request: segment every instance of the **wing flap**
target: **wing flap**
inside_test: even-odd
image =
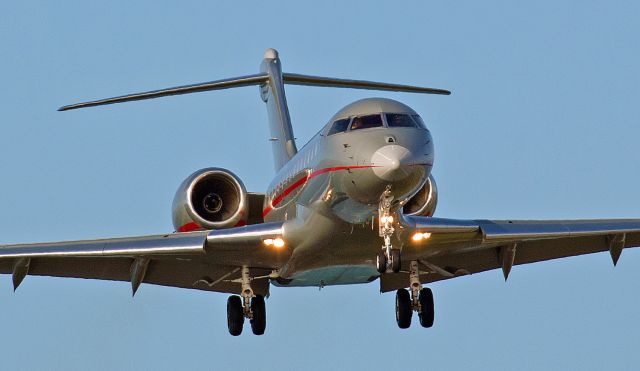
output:
[[[609,247],[607,238],[603,236],[571,237],[570,238],[548,239],[533,241],[524,241],[517,244],[514,261],[515,266],[523,265],[557,259],[608,251]],[[472,249],[426,258],[429,263],[445,271],[450,274],[441,274],[425,265],[420,266],[422,283],[429,283],[454,278],[501,268],[500,250],[502,244],[495,247]],[[382,274],[381,279],[381,291],[386,292],[406,287],[409,278],[407,273],[400,273],[396,274]],[[640,233],[629,234],[625,247],[631,247],[640,246]]]
[[[201,259],[191,259],[163,258],[159,259],[151,259],[146,274],[142,283],[173,287],[230,293],[237,293],[241,291],[241,285],[238,280],[240,276],[240,271],[238,267],[212,264]],[[130,269],[134,259],[124,257],[48,257],[32,259],[29,268],[28,276],[44,276],[66,278],[92,279],[129,282],[131,275]],[[257,278],[252,283],[252,290],[261,295],[267,295],[269,288],[269,278]],[[0,273],[12,274],[12,264],[10,259],[0,260]],[[251,269],[251,274],[256,277],[267,276],[270,272],[269,270]]]

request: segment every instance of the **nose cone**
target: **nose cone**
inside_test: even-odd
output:
[[[416,153],[403,145],[392,144],[378,148],[371,156],[372,174],[368,184],[371,190],[375,192],[380,192],[388,186],[391,186],[391,191],[395,198],[401,199],[414,192],[425,182],[429,174],[431,168],[432,158],[420,151]],[[378,193],[378,197],[382,193]]]
[[[401,180],[411,175],[412,170],[410,167],[412,160],[411,152],[405,147],[398,145],[388,145],[379,149],[372,155],[371,160],[372,168],[375,175],[384,180],[389,181],[396,181]]]
[[[361,203],[368,204],[377,204],[382,193],[390,186],[392,194],[396,199],[402,199],[413,193],[422,186],[428,177],[431,167],[431,157],[420,152],[414,153],[405,146],[395,144],[378,147],[369,157],[371,168],[366,170],[349,172],[345,178],[344,187],[349,197]]]

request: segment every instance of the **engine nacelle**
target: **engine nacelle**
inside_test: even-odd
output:
[[[426,183],[403,207],[403,214],[407,215],[422,216],[433,216],[435,212],[437,204],[438,196],[437,186],[435,180],[431,174]]]
[[[244,185],[236,175],[226,169],[216,168],[205,168],[195,172],[182,182],[175,195],[172,207],[172,219],[176,231],[183,232],[205,229],[219,229],[228,228],[245,224],[248,216],[248,196]]]

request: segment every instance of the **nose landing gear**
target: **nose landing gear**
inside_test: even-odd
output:
[[[391,204],[394,198],[391,194],[391,187],[388,185],[385,191],[380,198],[379,209],[379,236],[383,238],[384,244],[376,259],[376,268],[379,273],[384,273],[390,270],[391,271],[396,273],[400,271],[401,267],[401,255],[399,249],[394,249],[391,243],[391,238],[395,230],[393,226],[394,219],[392,215],[390,215]]]
[[[417,261],[411,261],[410,265],[409,280],[411,293],[406,289],[399,289],[396,293],[396,320],[399,327],[405,329],[409,327],[411,323],[411,318],[414,310],[418,313],[420,323],[422,327],[429,328],[433,326],[434,320],[434,304],[433,295],[431,289],[422,287],[419,278],[419,269]]]

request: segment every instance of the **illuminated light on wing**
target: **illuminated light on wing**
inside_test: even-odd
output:
[[[431,233],[427,232],[421,233],[422,232],[418,232],[414,234],[411,236],[413,242],[419,242],[430,238],[431,237]]]

